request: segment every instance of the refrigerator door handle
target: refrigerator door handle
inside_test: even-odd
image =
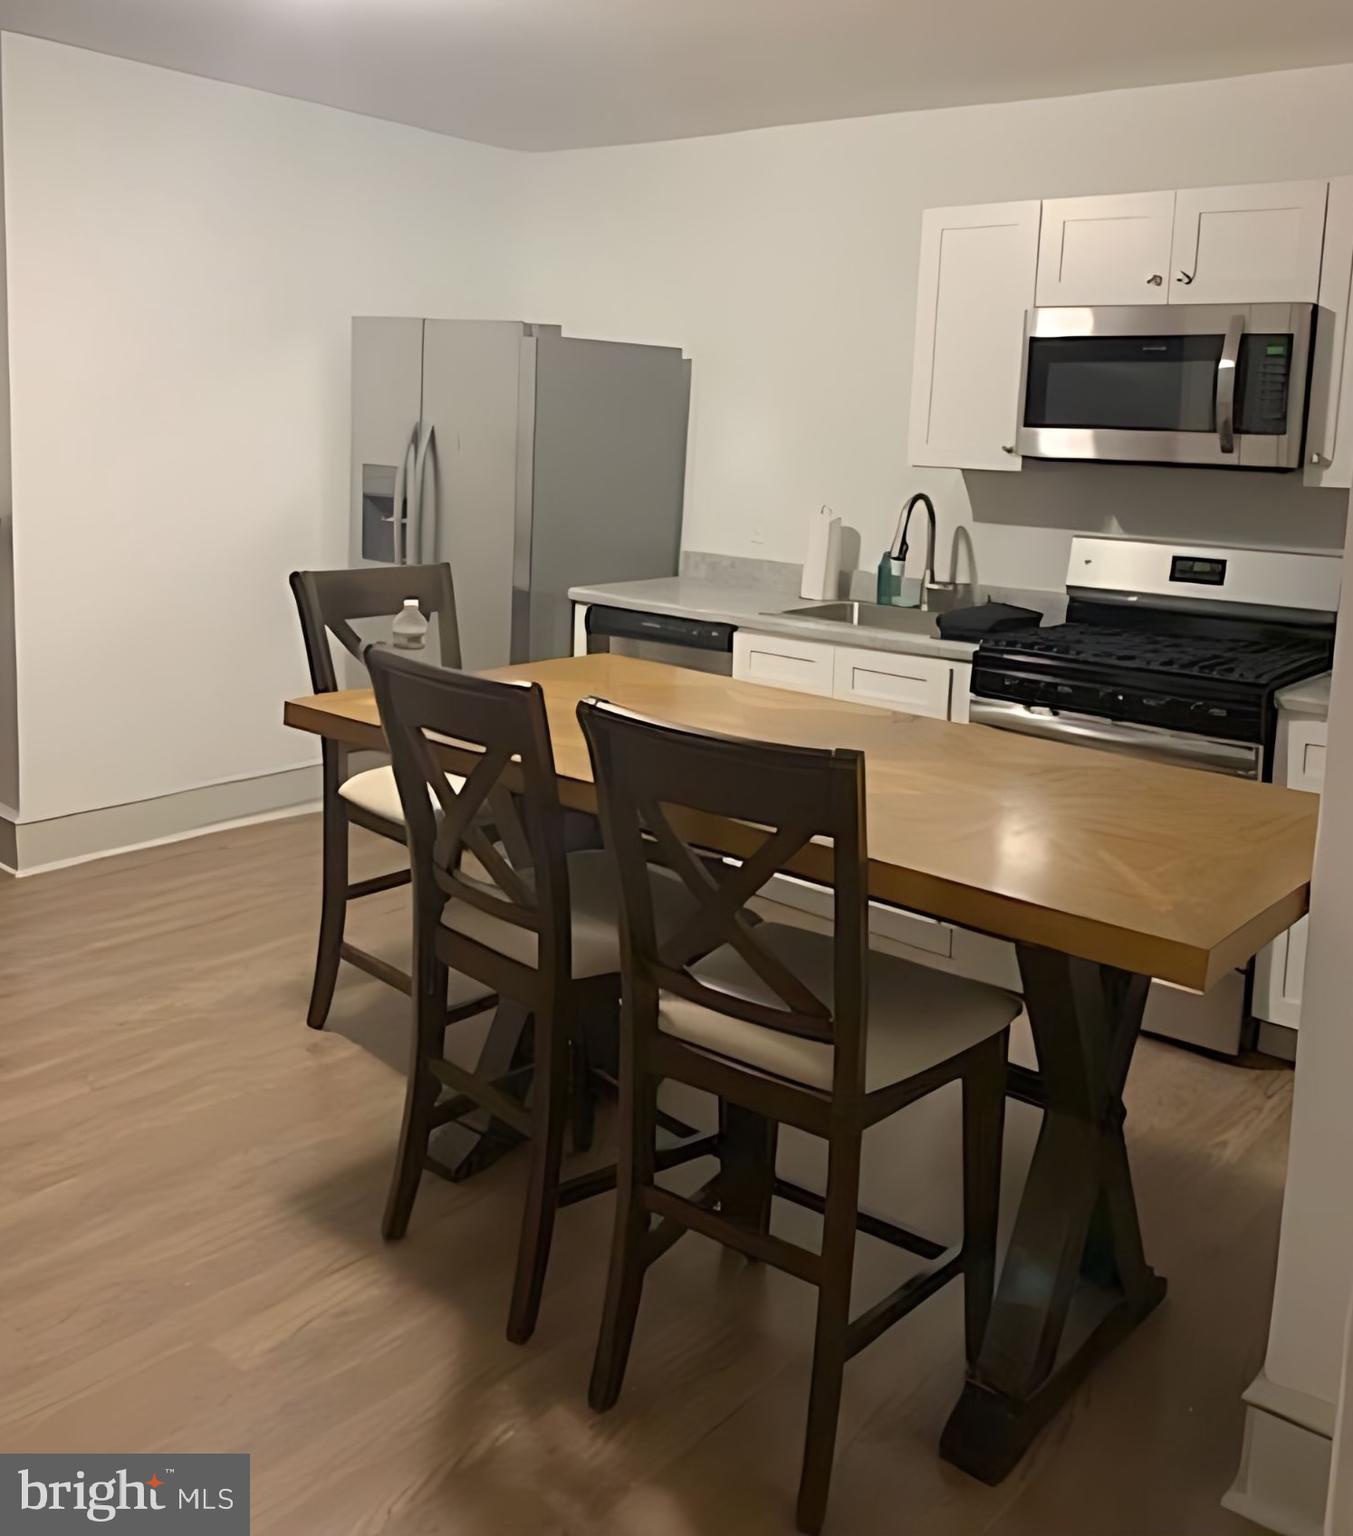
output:
[[[408,513],[403,510],[406,493],[412,494],[413,476],[410,472],[413,467],[417,429],[416,425],[407,443],[396,473],[391,515],[384,520],[392,525],[393,564],[408,564]]]
[[[435,426],[429,424],[417,456],[416,477],[416,491],[411,502],[415,514],[413,544],[419,562],[435,562],[438,557],[437,544],[439,529],[438,506],[440,498],[440,472],[436,444]],[[432,465],[434,493],[432,530],[432,547],[430,551],[425,548],[424,539],[425,513],[425,490],[429,461]]]

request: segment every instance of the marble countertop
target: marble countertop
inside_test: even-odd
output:
[[[906,630],[853,626],[830,620],[814,620],[811,615],[783,613],[785,609],[809,606],[809,600],[765,587],[741,586],[682,576],[588,586],[583,584],[569,590],[571,601],[705,620],[769,634],[779,633],[837,644],[857,644],[872,650],[935,656],[956,661],[969,661],[976,648],[974,643],[941,639],[936,629],[936,615],[915,610],[898,610],[908,616]]]
[[[1275,697],[1280,710],[1289,713],[1328,718],[1331,673],[1325,673],[1283,689]]]

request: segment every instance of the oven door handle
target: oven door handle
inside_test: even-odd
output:
[[[1215,419],[1221,453],[1230,454],[1235,452],[1234,427],[1236,375],[1241,343],[1244,332],[1244,316],[1236,314],[1231,317],[1224,336],[1222,351],[1217,367],[1215,390]]]
[[[1262,759],[1259,746],[1225,741],[1147,725],[1125,724],[1088,716],[1063,713],[1011,701],[987,699],[975,695],[970,698],[969,721],[1061,742],[1116,750],[1144,758],[1160,760],[1241,777],[1260,778]]]

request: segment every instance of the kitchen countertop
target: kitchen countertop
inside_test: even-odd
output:
[[[928,655],[960,662],[969,661],[977,647],[974,643],[942,639],[935,630],[936,615],[915,610],[899,610],[915,617],[915,631],[853,626],[829,620],[815,620],[809,615],[786,615],[778,610],[807,605],[810,601],[785,592],[761,587],[736,586],[679,576],[590,586],[582,585],[571,588],[568,596],[576,603],[593,604],[699,619],[768,634],[784,634],[836,644],[857,644],[871,650]]]
[[[1281,690],[1276,696],[1277,705],[1281,711],[1324,719],[1328,717],[1331,674],[1328,672]]]

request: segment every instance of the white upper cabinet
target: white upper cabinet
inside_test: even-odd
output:
[[[1319,293],[1328,183],[1323,180],[1181,190],[1176,194],[1172,259],[1169,286],[1170,302],[1208,304],[1276,302],[1316,302]]]
[[[923,215],[910,420],[910,459],[914,465],[999,470],[1019,469],[1021,460],[1015,449],[1025,312],[1034,303],[1041,204],[1036,200],[926,211]]]
[[[1341,488],[1353,487],[1353,325],[1349,324],[1353,301],[1353,176],[1331,181],[1319,300],[1321,312],[1318,318],[1312,376],[1305,484]]]
[[[1043,201],[1035,302],[1041,306],[1166,304],[1170,298],[1170,270],[1175,193],[1161,192],[1048,200]]]

